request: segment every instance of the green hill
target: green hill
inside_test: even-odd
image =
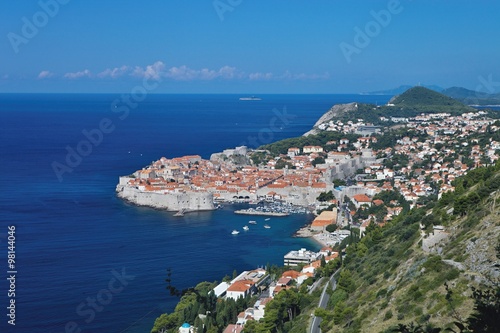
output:
[[[482,326],[484,322],[497,323],[500,312],[499,266],[500,250],[500,210],[496,204],[499,194],[497,190],[500,186],[500,166],[476,169],[455,182],[456,192],[445,194],[441,200],[403,214],[384,226],[370,226],[365,237],[349,246],[338,281],[338,287],[332,294],[322,325],[322,332],[443,332],[449,328],[461,333],[455,322],[459,321],[470,328],[469,332],[497,332],[498,327],[487,329]],[[497,309],[475,311],[475,297],[480,298],[473,288],[493,290],[493,294],[486,303]],[[401,325],[408,325],[420,326],[422,330],[399,330]],[[444,226],[444,231],[432,230],[435,225]],[[477,321],[473,316],[482,318]]]
[[[489,94],[475,91],[460,87],[450,87],[452,88],[445,89],[442,93],[459,101],[468,105],[500,105],[500,93],[494,94]]]
[[[424,113],[442,113],[461,114],[461,113],[473,111],[474,109],[450,97],[424,87],[417,86],[409,89],[402,94],[394,97],[389,103],[397,107],[406,112],[410,111]]]
[[[382,90],[367,92],[366,92],[362,94],[371,95],[392,95],[392,96],[404,93],[404,92],[413,87],[410,85],[401,85],[401,86],[391,89]],[[424,85],[424,87],[440,92],[444,90],[442,87],[435,85]]]

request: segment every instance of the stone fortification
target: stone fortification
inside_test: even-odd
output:
[[[118,185],[117,188],[118,196],[137,205],[150,207],[172,211],[189,211],[214,210],[213,197],[212,193],[202,192],[190,192],[168,193],[144,192],[132,186],[122,185]]]

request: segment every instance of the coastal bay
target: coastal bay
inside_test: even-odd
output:
[[[114,116],[108,109],[115,95],[42,95],[18,96],[4,95],[0,101],[2,116],[2,150],[6,157],[0,168],[4,173],[13,175],[15,182],[5,182],[0,217],[15,224],[19,243],[18,255],[23,274],[18,280],[24,291],[17,298],[24,311],[18,313],[19,329],[39,333],[62,331],[68,322],[76,322],[82,330],[97,332],[123,331],[129,333],[150,331],[154,319],[162,313],[172,311],[178,299],[169,296],[164,283],[167,268],[172,268],[172,279],[183,289],[204,280],[217,280],[236,269],[240,271],[269,263],[281,265],[284,253],[304,247],[316,250],[321,246],[310,240],[291,237],[294,232],[312,219],[312,215],[295,214],[267,222],[272,228],[251,228],[248,232],[233,236],[230,231],[258,218],[234,214],[234,210],[250,208],[243,204],[212,211],[187,213],[184,217],[173,217],[174,213],[131,205],[116,197],[115,189],[118,175],[126,175],[163,155],[170,157],[196,153],[207,159],[213,152],[240,145],[267,127],[274,115],[271,110],[285,107],[296,118],[279,132],[273,132],[273,141],[303,134],[333,104],[354,100],[354,95],[278,95],[267,96],[257,104],[240,103],[234,95],[183,95],[149,96],[124,122],[115,117],[116,129],[60,182],[51,167],[52,161],[64,161],[67,146],[77,146],[82,130],[92,128],[101,118]],[[94,297],[113,277],[112,270],[136,276],[89,324],[75,309],[89,297]],[[53,306],[46,307],[46,299],[51,299]]]

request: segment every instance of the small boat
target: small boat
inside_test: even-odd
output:
[[[265,221],[269,221],[270,219],[271,218],[266,218]]]
[[[234,235],[240,234],[239,233],[239,231],[235,230],[233,230],[231,234]]]
[[[248,231],[249,229],[249,227],[247,226],[243,226],[243,230]]]
[[[265,226],[264,224],[264,228],[268,229],[272,228],[270,226],[266,224]]]
[[[257,222],[252,220],[247,223],[251,224],[255,224],[253,225],[257,224]]]

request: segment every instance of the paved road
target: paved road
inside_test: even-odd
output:
[[[328,303],[330,297],[328,293],[326,292],[329,285],[333,289],[331,290],[335,290],[337,285],[336,281],[335,276],[339,271],[338,269],[334,274],[331,275],[328,282],[324,287],[321,295],[318,307],[325,309]],[[319,326],[322,320],[320,317],[316,317],[313,313],[313,316],[310,328],[310,333],[321,333],[321,330]]]
[[[309,291],[309,294],[311,294],[316,290],[323,280],[324,279],[323,277],[319,279],[311,285],[311,287]]]

